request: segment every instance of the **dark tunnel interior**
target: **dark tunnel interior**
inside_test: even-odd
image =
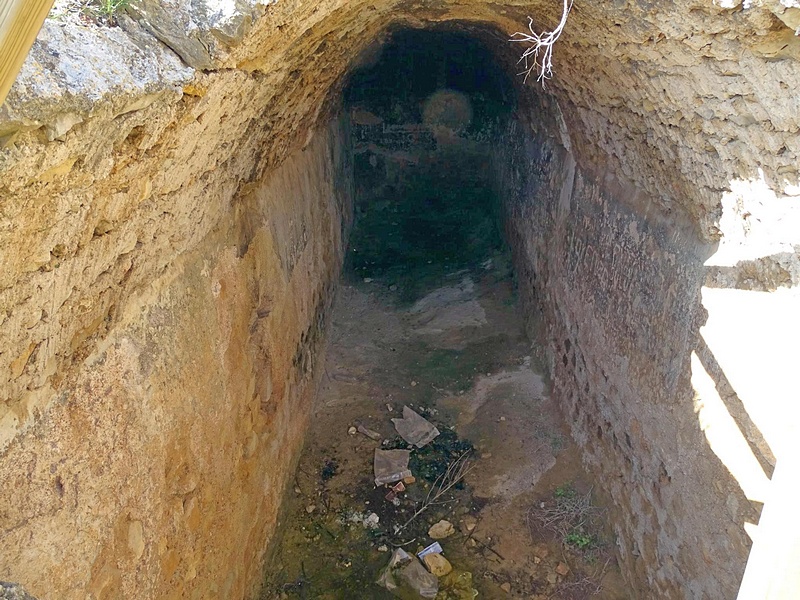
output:
[[[505,260],[500,213],[501,206],[493,182],[490,155],[492,141],[513,112],[516,100],[513,83],[480,40],[462,33],[443,30],[405,30],[395,31],[371,64],[352,73],[344,92],[345,105],[351,116],[351,131],[355,162],[355,218],[346,267],[351,277],[383,280],[390,286],[398,286],[405,301],[411,301],[440,282],[445,274],[461,269],[475,268],[487,260]]]

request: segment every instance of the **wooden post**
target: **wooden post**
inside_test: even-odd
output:
[[[0,105],[4,102],[7,94],[17,76],[32,45],[45,19],[53,4],[54,0],[0,0]]]

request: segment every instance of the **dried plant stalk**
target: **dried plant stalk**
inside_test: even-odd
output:
[[[397,531],[398,533],[403,530],[420,515],[431,506],[441,503],[440,498],[461,481],[472,468],[467,458],[471,451],[470,449],[461,454],[453,461],[448,466],[445,472],[438,477],[433,484],[421,506]]]

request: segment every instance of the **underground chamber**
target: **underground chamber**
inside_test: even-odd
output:
[[[544,379],[544,349],[538,346],[543,324],[530,305],[527,332],[505,233],[506,210],[496,149],[511,126],[518,99],[514,83],[482,41],[451,28],[435,30],[397,30],[350,75],[342,95],[353,158],[354,212],[339,291],[332,310],[330,337],[307,440],[285,511],[274,557],[267,568],[264,596],[349,597],[494,597],[508,593],[587,597],[604,589],[604,597],[629,597],[614,556],[613,532],[588,475],[580,467],[576,450]],[[429,573],[413,555],[432,543],[438,563]]]
[[[784,4],[645,7],[634,3],[574,7],[555,49],[553,78],[545,84],[518,76],[521,47],[507,40],[527,25],[553,30],[560,6],[330,4],[237,6],[228,16],[188,6],[169,14],[145,1],[112,18],[65,10],[47,19],[0,114],[1,247],[0,476],[8,484],[1,508],[0,579],[20,582],[37,598],[336,596],[339,583],[355,598],[390,594],[381,579],[398,543],[431,581],[416,551],[438,541],[452,570],[436,579],[446,593],[586,595],[602,583],[606,597],[735,597],[749,559],[780,580],[787,552],[759,549],[757,531],[774,531],[782,509],[766,492],[787,484],[775,464],[791,465],[791,342],[797,283],[796,196],[796,65],[793,12]],[[375,450],[410,451],[394,419],[435,426],[439,435],[408,454],[409,477],[375,486]],[[546,516],[567,507],[591,520],[547,529]]]

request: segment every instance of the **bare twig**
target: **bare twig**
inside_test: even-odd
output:
[[[506,561],[505,557],[492,547],[482,541],[476,537],[472,537],[467,539],[472,539],[482,549],[490,551],[503,561]]]
[[[591,489],[586,495],[577,494],[567,497],[559,497],[555,503],[546,503],[542,506],[535,506],[529,510],[527,517],[528,525],[532,529],[533,522],[542,529],[549,530],[564,540],[571,531],[579,530],[589,524],[592,517],[599,512],[598,508],[591,504]]]
[[[421,514],[431,506],[445,502],[438,500],[461,481],[472,468],[467,458],[471,450],[467,450],[460,455],[448,465],[447,470],[435,480],[421,506],[397,531],[398,533],[403,530]]]
[[[581,574],[575,579],[571,581],[563,581],[558,584],[549,597],[553,598],[557,597],[565,600],[578,599],[582,599],[598,595],[602,592],[602,580],[606,573],[607,568],[611,559],[610,558],[605,561],[603,566],[592,574]]]
[[[529,17],[528,29],[531,33],[515,32],[508,41],[519,42],[530,44],[521,56],[518,63],[524,63],[524,69],[521,74],[524,74],[525,83],[532,72],[538,71],[537,80],[544,86],[546,80],[552,78],[552,61],[553,47],[556,41],[560,36],[566,24],[567,18],[573,4],[573,0],[563,0],[563,8],[560,22],[551,32],[536,33],[533,28],[533,19]]]

